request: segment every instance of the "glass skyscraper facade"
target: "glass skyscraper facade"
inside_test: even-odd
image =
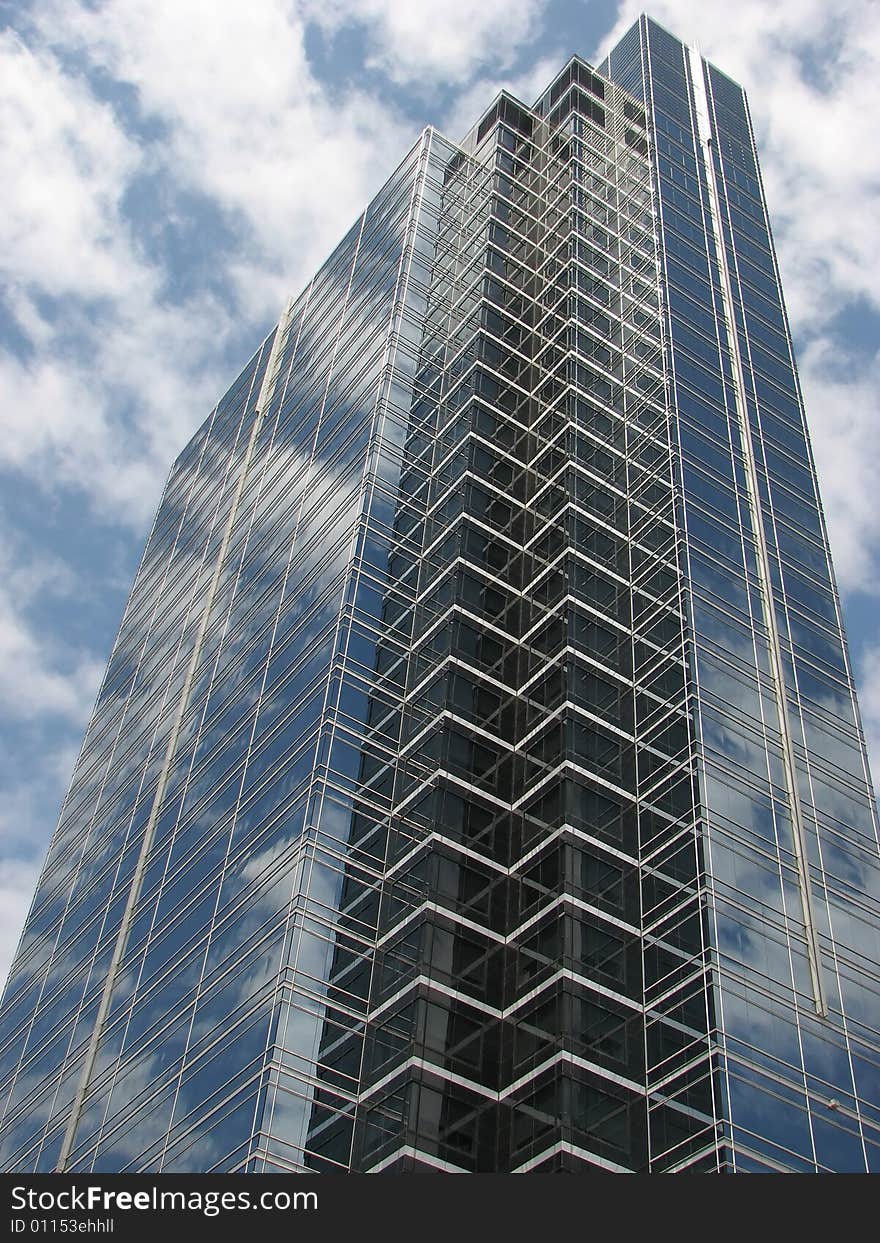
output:
[[[643,17],[597,70],[575,57],[532,107],[503,92],[460,144],[429,128],[280,322],[174,464],[140,565],[4,996],[0,1027],[3,1168],[34,1171],[880,1171],[880,864],[874,800],[751,126],[743,90],[656,24]]]

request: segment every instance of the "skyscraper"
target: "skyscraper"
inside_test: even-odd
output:
[[[880,873],[876,813],[747,105],[740,87],[645,17],[596,70],[575,56],[531,108],[504,91],[459,145],[429,128],[277,326],[172,467],[5,992],[1,1021],[2,1165],[17,1170],[880,1171]]]

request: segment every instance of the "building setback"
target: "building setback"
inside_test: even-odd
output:
[[[280,322],[172,467],[6,988],[0,1024],[3,1168],[33,1171],[880,1171],[880,879],[876,811],[748,111],[741,87],[644,16],[597,70],[575,56],[532,108],[504,92],[459,146],[429,128]]]

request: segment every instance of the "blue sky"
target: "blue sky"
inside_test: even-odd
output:
[[[0,418],[0,784],[0,979],[15,946],[169,463],[276,319],[287,295],[297,292],[428,122],[454,138],[463,134],[503,84],[530,102],[574,50],[596,62],[645,5],[609,0],[146,0],[0,0]],[[758,134],[763,168],[871,751],[880,756],[880,637],[876,620],[880,550],[878,395],[880,391],[880,254],[876,225],[880,180],[880,7],[875,0],[656,0],[647,11],[746,86]]]

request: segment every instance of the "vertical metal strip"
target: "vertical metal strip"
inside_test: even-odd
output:
[[[814,915],[805,830],[798,791],[796,762],[787,702],[781,646],[776,616],[770,562],[763,519],[756,459],[747,405],[745,379],[734,311],[733,292],[722,225],[722,212],[713,158],[711,125],[701,55],[695,47],[689,47],[688,52],[695,99],[699,142],[709,191],[711,221],[719,269],[722,300],[733,367],[736,406],[745,463],[751,515],[757,550],[757,562],[774,687],[793,830],[793,840],[808,958],[816,1013],[825,1018],[829,1012],[822,978],[820,950]]]
[[[159,778],[111,960],[55,1171],[64,1172],[72,1149],[85,1097],[96,1059],[102,1033],[108,1014],[119,970],[126,948],[134,911],[140,896],[143,878],[153,842],[157,823],[192,686],[198,666],[225,559],[264,413],[272,395],[279,367],[281,344],[286,337],[293,305],[290,299],[279,321],[257,402],[254,421],[217,558],[214,573],[208,589],[190,662],[180,695]]]

